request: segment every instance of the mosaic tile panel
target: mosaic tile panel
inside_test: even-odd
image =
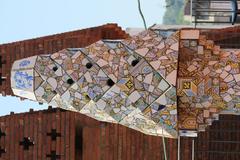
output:
[[[50,56],[38,56],[36,63],[34,68],[37,73],[41,76],[41,78],[47,82],[43,88],[46,91],[50,90],[50,88],[44,88],[50,85],[52,90],[56,92],[61,95],[73,84],[68,82],[68,81],[72,81],[71,77],[68,75],[62,67],[50,58]]]
[[[238,106],[240,97],[238,93],[239,91],[239,61],[240,51],[231,49],[226,50],[220,49],[220,46],[215,46],[213,41],[207,40],[205,36],[202,36],[198,30],[189,30],[181,32],[180,51],[178,77],[177,94],[179,97],[178,103],[179,123],[179,128],[183,130],[189,130],[204,131],[207,126],[212,124],[213,121],[218,119],[218,115],[222,112],[227,111],[232,114],[239,113],[239,108]]]
[[[123,41],[122,43],[132,50],[133,50],[141,56],[148,61],[148,63],[164,77],[171,84],[175,86],[176,84],[177,69],[178,51],[178,44],[179,34],[178,32],[174,33],[167,38],[165,40],[164,38],[153,31],[147,30],[129,39]]]
[[[107,85],[107,81],[112,79],[110,77],[106,75],[103,71],[96,63],[92,61],[84,54],[78,49],[73,50],[69,49],[68,50],[64,50],[56,53],[51,56],[51,58],[55,61],[59,63],[66,72],[72,78],[74,82],[77,82],[79,86],[79,90],[81,90],[81,94],[83,94],[88,97],[92,100],[96,101],[111,87]]]
[[[109,40],[102,40],[84,48],[69,49],[65,49],[51,55],[45,55],[37,56],[34,66],[30,67],[34,72],[33,78],[34,84],[33,88],[37,101],[79,112],[95,119],[102,121],[121,124],[137,130],[146,134],[160,136],[165,136],[173,138],[177,138],[177,126],[176,83],[179,33],[164,34],[164,38],[159,33],[149,30],[141,33],[137,36],[124,40],[113,41]],[[27,63],[24,58],[24,62],[18,61],[17,63]],[[195,46],[194,41],[190,45]],[[21,69],[15,67],[16,70]]]
[[[128,68],[126,68],[131,66],[127,64],[126,65],[127,61],[125,60],[127,59],[129,64],[130,62],[131,64],[131,60],[134,60],[138,58],[133,56],[128,58],[128,54],[120,43],[114,43],[114,48],[112,48],[106,44],[102,41],[99,41],[85,48],[81,49],[81,51],[94,61],[97,65],[101,67],[101,68],[108,76],[112,78],[112,79],[115,83],[120,79],[129,73],[125,72],[124,73],[124,69],[128,71]],[[123,58],[125,57],[127,58],[126,59]]]
[[[162,37],[161,33],[156,33],[153,31],[145,31],[134,37],[130,39],[122,41],[126,46],[137,53],[141,56],[159,73],[166,79],[168,83],[172,84],[173,86],[167,86],[166,81],[163,81],[158,85],[164,88],[165,87],[175,93],[173,100],[172,104],[167,104],[169,105],[164,104],[167,96],[164,94],[151,104],[151,107],[146,108],[144,111],[144,115],[149,117],[157,123],[177,136],[177,119],[176,96],[176,87],[172,87],[176,85],[177,68],[178,58],[178,45],[179,33],[174,33],[167,37]],[[163,120],[158,117],[164,113]],[[157,109],[165,107],[163,112]],[[171,116],[168,111],[171,111]]]
[[[106,112],[103,112],[103,110],[97,108],[96,103],[92,101],[89,102],[89,103],[82,108],[79,112],[88,116],[97,120],[111,123],[117,123],[119,122],[115,120],[117,119],[113,119],[115,118],[111,116]]]
[[[125,107],[122,111],[120,104],[127,105],[132,105],[138,109],[143,110],[152,103],[170,87],[167,81],[159,74],[142,58],[137,54],[133,52],[128,49],[120,42],[108,42],[100,41],[82,50],[88,57],[97,62],[104,72],[108,73],[108,75],[112,75],[113,79],[116,77],[116,86],[112,89],[120,88],[119,93],[114,92],[110,90],[103,96],[99,103],[104,106],[100,108],[107,110],[108,113],[113,116],[119,121],[125,116],[125,111],[129,106]],[[120,95],[125,98],[125,99],[116,103],[113,102],[112,97],[115,97],[116,100]],[[129,113],[135,109],[133,108],[129,110],[127,109]],[[116,94],[119,94],[117,97]]]
[[[150,105],[149,109],[146,109],[143,114],[150,115],[150,117],[154,122],[163,127],[166,131],[172,135],[178,136],[177,135],[177,112],[177,105],[176,88],[174,87],[170,88],[165,94],[158,98],[155,102]]]
[[[131,105],[132,102],[128,99],[128,95],[124,92],[116,85],[115,85],[96,103],[97,108],[101,110],[103,110],[113,117],[116,121],[120,121],[122,119],[128,114],[135,110],[136,108]],[[139,95],[134,95],[136,100],[139,99],[140,95],[137,93],[135,93]]]
[[[28,69],[26,70],[13,71],[11,72],[12,78],[11,80],[12,88],[23,90],[26,91],[33,91],[34,89],[34,81],[33,76],[34,78],[33,71],[34,70]]]
[[[130,70],[130,74],[133,76],[134,80],[134,86],[140,93],[144,99],[144,100],[148,105],[152,103],[160,96],[170,88],[170,84],[157,72],[145,61],[141,60],[135,67]]]
[[[212,41],[203,36],[199,30],[189,29],[178,32],[162,32],[158,30],[149,30],[142,32],[137,35],[124,40],[113,41],[109,40],[102,40],[84,48],[70,49],[65,49],[51,55],[46,55],[36,56],[16,61],[13,65],[11,75],[11,81],[14,94],[37,101],[46,103],[79,112],[95,119],[102,121],[121,124],[149,135],[164,136],[173,138],[177,138],[178,134],[188,136],[194,136],[200,131],[204,131],[207,126],[212,124],[213,121],[218,119],[219,114],[226,112],[234,114],[240,112],[240,50],[234,49],[223,50]]]
[[[157,125],[156,124],[155,122],[147,118],[143,115],[141,111],[137,109],[132,112],[121,121],[120,120],[120,124],[121,124],[128,127],[139,131],[146,134],[151,135],[159,136],[172,137],[172,135],[165,131],[161,126]]]
[[[32,56],[34,57],[31,57],[15,61],[12,67],[12,71],[17,70],[21,70],[32,69],[34,66],[36,62],[37,56]]]
[[[51,59],[55,61],[57,63],[65,70],[67,74],[69,74],[74,81],[76,81],[83,75],[82,71],[83,72],[85,73],[87,70],[86,64],[89,63],[91,63],[89,59],[78,49],[65,49],[51,55]]]

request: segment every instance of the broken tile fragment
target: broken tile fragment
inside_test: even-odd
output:
[[[181,30],[180,34],[180,38],[183,39],[199,39],[200,32],[198,31],[200,30],[192,30],[188,29],[190,30]]]

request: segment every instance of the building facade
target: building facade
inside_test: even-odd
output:
[[[119,125],[96,121],[78,113],[56,109],[50,109],[46,111],[32,112],[21,114],[12,114],[2,117],[1,128],[1,153],[2,159],[86,159],[147,159],[151,160],[158,159],[164,159],[163,142],[161,137],[150,136]],[[18,59],[40,54],[53,53],[65,48],[77,48],[86,46],[95,42],[101,39],[124,39],[129,36],[116,25],[110,24],[102,26],[84,30],[72,32],[30,40],[8,44],[1,45],[2,71],[1,90],[3,95],[13,95],[11,90],[10,81],[10,69],[13,62]],[[207,124],[204,128],[205,132],[200,132],[196,138],[178,138],[181,140],[165,139],[168,159],[190,159],[193,157],[196,159],[219,159],[219,157],[226,159],[235,159],[239,157],[239,150],[238,121],[239,117],[231,115],[218,116],[219,121],[214,121],[210,123],[204,120],[203,124]],[[195,46],[185,45],[191,41],[198,41],[199,37],[192,38],[196,31],[205,36],[204,40],[214,39],[207,42],[211,44],[215,42],[221,46],[231,45],[229,39],[240,40],[237,34],[233,36],[227,36],[239,31],[238,26],[233,28],[219,29],[214,30],[204,29],[200,30],[185,29],[186,32],[191,31],[193,34],[182,35],[181,41],[189,41],[183,44],[180,49],[191,47],[198,47],[199,43],[190,43]],[[199,130],[199,121],[195,120],[190,120],[190,125],[182,125],[182,130]],[[189,56],[185,57],[182,55],[183,62],[188,60]],[[185,54],[191,54],[188,48]],[[155,26],[155,30],[162,30],[156,26]],[[21,134],[14,134],[17,130]],[[207,115],[215,115],[213,112]],[[167,31],[160,31],[167,34]]]

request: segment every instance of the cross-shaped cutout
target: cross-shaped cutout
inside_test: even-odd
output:
[[[0,56],[0,68],[2,68],[2,65],[5,64],[6,64],[6,60],[2,60],[2,56]]]
[[[6,80],[6,78],[4,77],[2,77],[2,73],[0,73],[0,85],[2,85],[2,82]]]
[[[31,142],[30,137],[25,137],[24,136],[23,141],[22,141],[18,144],[22,145],[24,150],[29,150],[29,147],[34,145],[34,142]]]
[[[51,136],[51,140],[56,141],[57,137],[61,137],[61,133],[57,133],[56,129],[52,129],[51,132],[52,133],[47,133],[47,136]]]
[[[56,151],[51,151],[51,154],[49,154],[45,157],[52,159],[50,160],[56,160],[61,158],[61,156],[56,154]]]
[[[2,131],[0,128],[0,140],[2,136],[6,136],[7,135],[3,132]]]
[[[2,154],[6,153],[6,149],[2,149],[0,146],[0,156],[1,158]]]

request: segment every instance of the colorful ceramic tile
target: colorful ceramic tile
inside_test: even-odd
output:
[[[35,90],[35,94],[38,101],[43,102],[50,103],[51,101],[57,94],[56,90],[47,82],[45,81],[44,83]]]
[[[79,49],[69,49],[67,50],[63,50],[52,55],[51,57],[54,61],[58,61],[60,63],[59,61],[61,60],[61,65],[68,75],[70,75],[73,80],[74,81],[78,84],[79,88],[80,91],[81,89],[81,94],[83,94],[92,100],[96,101],[112,86],[107,83],[111,83],[113,80],[100,68],[101,67],[89,58]]]
[[[147,30],[127,39],[114,41],[110,40],[102,40],[84,48],[74,49],[65,49],[50,55],[43,55],[31,57],[16,61],[13,65],[11,75],[11,83],[14,94],[30,99],[71,110],[76,111],[101,121],[115,123],[119,123],[149,135],[164,136],[176,138],[179,130],[180,135],[195,136],[197,132],[202,131],[215,120],[217,120],[219,113],[224,113],[224,111],[235,114],[240,112],[240,71],[239,67],[240,61],[240,51],[232,49],[224,50],[214,44],[213,40],[208,40],[199,30],[193,29],[185,29],[178,32],[164,33],[166,32]]]
[[[206,126],[211,124],[217,118],[220,111],[226,111],[234,113],[240,112],[235,107],[240,96],[236,94],[239,92],[238,86],[239,62],[239,51],[229,50],[222,50],[217,46],[214,45],[213,41],[207,40],[205,36],[200,35],[199,37],[191,38],[187,37],[186,33],[189,31],[181,31],[181,50],[185,53],[180,53],[178,85],[177,94],[179,98],[178,105],[178,111],[179,129],[201,130],[205,130]],[[187,53],[184,51],[190,51],[197,43],[198,53]],[[184,45],[188,39],[193,39],[195,44]],[[189,56],[187,57],[181,58],[181,56]],[[189,43],[193,42],[192,40]]]
[[[99,110],[103,110],[112,117],[118,122],[122,120],[123,118],[136,109],[135,107],[131,105],[133,103],[137,101],[140,97],[138,93],[136,92],[134,92],[130,95],[129,96],[116,85],[114,85],[111,89],[106,92],[100,100],[96,102],[96,106]]]
[[[200,34],[199,30],[193,30],[189,29],[187,30],[181,30],[181,34],[180,35],[181,39],[197,39],[195,40],[199,39]]]
[[[99,121],[107,122],[112,123],[118,123],[113,117],[106,112],[105,112],[102,110],[97,108],[96,103],[92,101],[88,101],[90,102],[86,104],[81,110],[76,110],[79,112],[86,115]]]
[[[163,136],[167,137],[171,137],[174,136],[165,131],[162,127],[158,125],[153,121],[144,116],[141,111],[137,109],[138,110],[135,110],[129,114],[122,120],[120,121],[120,125],[121,124],[128,127],[139,131],[143,133],[148,135]]]
[[[176,85],[177,67],[178,51],[179,45],[178,41],[179,37],[179,33],[174,33],[172,34],[164,40],[161,36],[154,32],[149,30],[141,33],[129,39],[123,41],[122,43],[126,45],[130,50],[133,50],[138,54],[146,59],[147,62],[159,73],[171,84],[175,86]]]
[[[11,79],[11,84],[12,88],[13,88],[25,91],[33,92],[34,90],[34,73],[32,69],[29,69],[25,70],[20,70],[12,71],[11,74],[12,78]]]
[[[124,91],[129,95],[129,99],[134,98],[133,94],[136,93],[132,88],[138,89],[138,94],[139,100],[131,100],[135,102],[133,105],[138,108],[144,109],[143,106],[151,104],[158,97],[167,90],[170,86],[162,77],[159,73],[158,73],[146,62],[144,58],[126,48],[122,43],[110,41],[104,42],[99,40],[98,42],[89,46],[82,50],[88,57],[97,62],[99,66],[103,69],[103,71],[114,77],[113,80],[115,79],[116,83],[121,86]],[[126,92],[126,86],[129,89]],[[145,52],[142,49],[141,52]],[[116,62],[115,64],[112,62]]]
[[[141,33],[136,37],[121,41],[110,41],[112,40],[99,41],[85,48],[73,49],[65,49],[57,52],[51,55],[41,55],[27,59],[33,61],[27,62],[24,58],[20,68],[20,61],[17,61],[13,70],[19,71],[27,68],[32,70],[32,91],[37,101],[79,112],[93,118],[102,121],[114,123],[120,123],[150,135],[157,135],[171,137],[177,137],[176,130],[176,118],[177,113],[176,108],[176,90],[174,86],[176,85],[177,63],[179,44],[179,33],[172,32],[163,38],[159,33],[151,31],[147,31]],[[165,105],[166,107],[161,109],[154,107],[157,103],[160,108]],[[149,114],[146,114],[148,110],[153,111]],[[16,90],[16,95],[21,95]],[[193,41],[190,45],[194,46]]]
[[[20,70],[31,69],[33,68],[36,62],[37,56],[33,56],[33,57],[26,58],[18,60],[14,62],[12,67],[12,71],[16,70]]]
[[[165,32],[150,30],[145,31],[124,40],[102,40],[84,48],[76,49],[66,49],[50,55],[43,55],[25,59],[15,62],[12,70],[11,81],[13,90],[16,95],[26,96],[30,99],[34,99],[33,92],[37,101],[53,104],[79,112],[101,121],[119,123],[149,135],[162,135],[176,138],[178,134],[179,128],[181,134],[190,136],[195,135],[198,131],[202,131],[215,120],[217,120],[220,113],[226,112],[235,114],[240,112],[240,71],[239,67],[240,61],[240,50],[234,49],[225,50],[217,46],[197,29],[185,29],[170,34]]]

